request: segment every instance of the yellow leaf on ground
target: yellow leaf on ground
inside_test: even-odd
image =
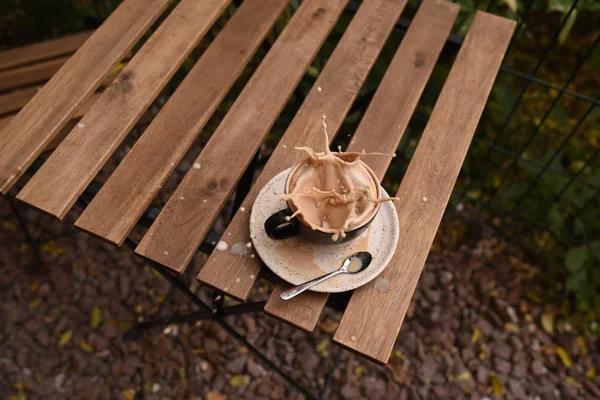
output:
[[[41,297],[38,297],[36,298],[30,302],[29,301],[29,306],[30,310],[32,310],[36,308],[40,305],[41,301]]]
[[[19,382],[15,384],[15,388],[17,389],[17,395],[15,396],[11,396],[11,400],[26,400],[26,398],[24,392],[26,385],[24,382]]]
[[[102,319],[101,310],[98,306],[94,307],[90,316],[90,324],[91,328],[96,329],[100,324]]]
[[[470,372],[466,371],[464,371],[457,376],[457,380],[459,381],[463,381],[470,380],[471,378],[471,376]]]
[[[116,65],[110,73],[111,76],[114,76],[118,74],[125,68],[126,64],[127,63],[118,63],[120,64]]]
[[[317,345],[316,349],[318,353],[324,357],[326,357],[328,354],[327,349],[329,345],[330,341],[329,338],[328,338],[321,340]]]
[[[477,327],[475,327],[473,331],[472,337],[471,340],[472,343],[476,343],[480,338],[481,336],[481,332],[479,328]]]
[[[528,298],[534,302],[538,304],[541,304],[542,302],[541,298],[533,293],[529,292],[528,291],[527,296]]]
[[[143,308],[141,304],[139,304],[135,306],[135,311],[139,314],[141,314],[143,312]]]
[[[338,326],[338,322],[332,320],[328,318],[326,318],[326,319],[319,324],[319,325],[323,331],[324,331],[331,334],[334,333]]]
[[[57,246],[56,245],[53,241],[49,241],[42,246],[42,249],[48,253],[54,256],[58,256],[64,253],[64,249],[61,248]]]
[[[86,341],[82,340],[80,344],[80,348],[83,350],[87,352],[92,352],[93,350],[92,346],[88,343]]]
[[[238,387],[245,386],[248,384],[249,380],[248,376],[244,375],[236,375],[231,378],[229,382],[230,386],[234,387]]]
[[[226,396],[217,391],[212,391],[208,393],[207,394],[205,398],[207,400],[226,400]]]
[[[554,314],[550,312],[546,312],[542,314],[541,319],[541,324],[543,328],[547,333],[551,334],[553,333],[554,325]]]
[[[578,387],[582,386],[581,385],[576,379],[570,376],[566,376],[565,378],[565,382],[568,384]]]
[[[582,357],[586,357],[588,352],[587,345],[585,340],[584,337],[580,336],[578,336],[577,339],[579,350],[579,355]]]
[[[591,379],[594,379],[596,375],[596,370],[595,366],[591,366],[586,372],[586,376]]]
[[[40,286],[39,280],[38,282],[37,280],[31,284],[29,290],[32,292],[34,292],[38,290]]]
[[[570,368],[573,366],[572,362],[569,355],[565,349],[557,345],[555,350],[557,355],[558,355],[565,367]]]
[[[71,339],[73,335],[73,331],[72,330],[68,330],[61,335],[59,341],[59,345],[60,347],[64,347],[67,343],[68,344]]]
[[[364,375],[365,371],[365,370],[363,366],[359,365],[360,366],[356,366],[354,370],[354,374],[357,375],[361,376]]]
[[[184,367],[183,366],[179,368],[179,371],[180,379],[183,381],[187,380],[186,375],[186,371]]]
[[[2,222],[2,228],[9,231],[13,232],[17,229],[16,228],[15,224],[12,223],[7,221],[3,221],[5,222]]]
[[[517,334],[518,332],[519,334],[519,328],[516,324],[512,323],[506,323],[504,327],[506,331]]]
[[[402,360],[407,360],[407,356],[400,350],[394,350],[392,353],[392,357],[394,358],[398,358]]]
[[[503,388],[502,384],[500,380],[496,374],[491,374],[490,376],[490,380],[492,387],[493,393],[499,396],[503,395]]]
[[[135,391],[131,389],[127,389],[129,390],[122,390],[121,393],[125,399],[130,400],[134,400],[135,396]]]

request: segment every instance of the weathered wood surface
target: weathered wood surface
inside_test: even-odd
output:
[[[121,244],[191,145],[196,137],[240,74],[287,4],[287,0],[246,0],[219,34],[147,129],[76,222],[74,226],[116,245]]]
[[[302,3],[276,41],[196,160],[196,168],[190,169],[136,249],[137,253],[162,264],[178,272],[183,272],[192,258],[232,190],[254,155],[310,63],[342,12],[347,0],[309,0]]]
[[[513,32],[515,25],[513,21],[482,12],[478,12],[458,54],[397,194],[400,199],[396,204],[401,230],[397,250],[389,265],[377,279],[384,280],[385,286],[389,283],[389,290],[382,292],[370,284],[355,290],[334,336],[336,343],[380,363],[387,362],[405,315],[457,177]]]
[[[95,91],[102,81],[168,6],[170,0],[125,0],[36,95],[0,133],[0,192],[6,194],[16,181],[67,123],[80,105]]]
[[[62,219],[151,103],[184,61],[228,4],[228,0],[208,0],[200,2],[196,0],[182,0],[123,70],[118,77],[103,93],[101,97],[16,197],[28,204],[53,216]]]

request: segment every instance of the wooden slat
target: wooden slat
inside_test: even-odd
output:
[[[138,119],[173,75],[227,5],[229,0],[183,0],[173,11],[104,93],[100,99],[66,138],[17,196],[21,200],[53,216],[62,219],[133,126]]]
[[[142,214],[181,159],[231,86],[240,74],[287,4],[289,0],[246,0],[223,29],[138,141],[85,210],[75,224],[79,228],[120,246]]]
[[[73,53],[92,35],[93,31],[87,31],[72,35],[42,42],[5,51],[0,52],[0,70],[17,67],[18,66],[32,63]]]
[[[0,134],[0,191],[5,195],[16,181],[69,120],[79,105],[99,86],[103,79],[125,55],[155,20],[159,17],[169,4],[170,0],[125,0],[68,61],[6,127]]]
[[[88,112],[100,97],[101,93],[95,93],[84,102],[76,111],[73,115],[71,119],[76,119],[80,118]],[[0,129],[7,125],[15,116],[13,115],[9,115],[0,119]],[[46,151],[50,148],[56,148],[57,144],[53,147],[50,145],[44,150]]]
[[[441,0],[425,0],[421,6],[393,59],[372,101],[348,147],[348,151],[360,151],[364,149],[371,152],[393,153],[398,145],[452,27],[460,6]],[[280,298],[280,293],[291,286],[287,283],[280,280],[264,308],[267,313],[293,325],[310,331],[314,328],[325,305],[328,295],[324,293],[307,292],[287,302]],[[373,169],[381,181],[393,157],[378,156],[363,160]]]
[[[33,84],[45,81],[49,79],[69,60],[70,56],[62,57],[39,63],[25,66],[5,71],[0,72],[0,92]]]
[[[71,122],[81,118],[90,110],[101,97],[102,93],[98,92],[91,96],[77,109],[75,113],[72,117]],[[43,152],[47,152],[56,149],[75,126],[71,126],[71,129],[63,129],[60,134],[55,137],[46,147]]]
[[[137,248],[137,253],[167,266],[178,272],[184,271],[233,188],[255,153],[319,48],[333,27],[348,0],[308,0],[303,2],[258,68],[195,162],[201,168],[191,168]]]
[[[358,92],[376,59],[404,6],[405,1],[378,0],[362,4],[337,46],[304,102],[242,204],[245,210],[250,210],[261,188],[274,176],[281,171],[301,161],[306,156],[293,148],[297,146],[309,146],[320,148],[323,144],[323,133],[321,127],[321,115],[326,115],[330,141],[334,138]],[[197,277],[202,282],[223,291],[232,297],[242,301],[247,299],[261,266],[260,259],[247,257],[241,258],[226,252],[213,252]],[[229,244],[249,241],[249,212],[238,211],[222,237]],[[304,329],[309,329],[305,324],[297,324]]]
[[[399,217],[401,232],[397,250],[390,264],[378,278],[390,281],[389,291],[381,293],[370,284],[355,290],[334,337],[335,342],[379,363],[386,363],[392,349],[453,187],[508,45],[515,25],[513,21],[478,11],[456,59],[397,194],[401,198],[396,206]]]
[[[29,87],[17,90],[4,94],[0,95],[0,115],[4,114],[13,113],[21,109],[34,97],[41,88],[41,86],[36,86],[32,87]],[[118,74],[111,74],[105,78],[100,86],[101,88],[109,85]]]
[[[27,88],[18,90],[8,93],[0,95],[0,115],[11,113],[19,110],[25,106],[35,95],[39,91],[40,87],[29,87]]]

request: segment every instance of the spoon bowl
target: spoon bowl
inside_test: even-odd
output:
[[[288,300],[331,277],[341,274],[353,274],[358,273],[366,269],[372,261],[372,256],[369,252],[363,251],[353,254],[345,259],[342,265],[339,269],[292,288],[281,293],[280,296],[283,300]]]
[[[362,271],[368,267],[372,260],[372,256],[370,252],[362,251],[353,254],[345,260],[341,268],[346,273],[353,274],[358,273]]]

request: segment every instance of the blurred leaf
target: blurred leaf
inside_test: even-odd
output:
[[[496,374],[491,374],[490,377],[490,381],[492,386],[492,390],[495,395],[501,396],[503,393],[503,388],[502,384],[500,380]]]
[[[596,368],[595,366],[591,366],[586,372],[586,376],[591,379],[594,379],[596,376]]]
[[[11,222],[7,221],[3,221],[2,224],[2,228],[9,231],[13,232],[16,231],[16,226]]]
[[[207,400],[226,400],[226,396],[217,391],[212,391],[208,393],[207,394],[205,398]]]
[[[570,33],[576,21],[578,12],[577,13],[577,9],[575,9],[571,14],[568,19],[566,23],[560,33],[558,39],[559,45],[563,45],[567,40]]]
[[[334,333],[338,326],[338,322],[334,321],[329,318],[326,318],[326,319],[319,324],[319,325],[323,331],[324,331],[331,334]]]
[[[238,387],[245,386],[248,384],[249,380],[248,376],[244,375],[234,375],[229,381],[229,385],[233,387]]]
[[[360,376],[364,375],[365,371],[364,367],[360,365],[357,365],[354,370],[354,374]]]
[[[506,323],[504,327],[506,331],[517,334],[518,332],[519,334],[519,328],[516,324],[512,323]]]
[[[587,258],[587,248],[584,246],[582,246],[577,248],[573,248],[568,251],[566,259],[566,265],[570,272],[574,273],[580,270],[584,264]]]
[[[572,274],[567,278],[566,287],[568,291],[575,292],[582,290],[588,280],[588,275],[587,270],[583,269]]]
[[[42,249],[48,253],[54,256],[58,256],[64,253],[64,249],[61,248],[57,246],[56,245],[53,241],[49,241],[42,246]]]
[[[88,343],[87,342],[82,340],[80,344],[80,348],[86,352],[92,352],[93,350],[92,346]]]
[[[565,382],[568,384],[578,387],[582,386],[581,385],[576,379],[570,376],[566,376],[565,378]]]
[[[407,360],[407,356],[400,350],[394,350],[391,355],[393,358],[397,358],[403,360],[403,361]]]
[[[568,11],[572,4],[572,0],[548,0],[548,9],[552,11],[561,11],[559,12],[565,13]]]
[[[460,381],[464,381],[469,380],[472,378],[470,372],[466,371],[464,371],[457,376],[457,380]]]
[[[97,306],[95,307],[94,307],[90,316],[90,324],[91,328],[96,329],[100,324],[102,320],[101,309]]]
[[[109,75],[112,76],[118,75],[126,66],[127,64],[122,62],[116,65],[111,71]]]
[[[318,353],[324,357],[326,357],[328,354],[327,349],[329,345],[330,341],[330,339],[329,338],[325,338],[318,343],[316,349]]]
[[[458,0],[457,2],[460,6],[461,13],[462,12],[470,12],[474,11],[475,8],[473,0]]]
[[[134,400],[135,396],[135,391],[132,389],[125,389],[127,390],[122,390],[121,393],[125,399],[130,400]]]
[[[543,328],[547,333],[552,334],[554,329],[554,314],[550,312],[546,312],[542,314],[541,319],[541,324]]]
[[[561,346],[556,346],[555,350],[561,361],[566,368],[571,368],[572,366],[573,365],[569,355],[564,348],[560,347]]]
[[[35,299],[29,302],[29,306],[30,310],[32,310],[36,308],[40,305],[41,301],[41,297],[36,297]]]
[[[312,66],[307,69],[306,74],[315,78],[319,76],[320,71],[316,68],[317,67]]]
[[[502,2],[506,4],[509,9],[516,15],[518,11],[518,5],[517,0],[502,0]]]
[[[582,357],[586,357],[588,352],[587,347],[587,345],[584,337],[580,336],[578,336],[577,339],[578,347],[579,351],[578,351],[580,356]]]
[[[526,194],[529,187],[529,183],[524,180],[515,181],[511,182],[508,186],[502,193],[503,198],[510,200],[516,199],[521,197]]]
[[[471,342],[474,343],[475,343],[479,340],[481,336],[481,332],[479,328],[477,327],[475,327],[473,331],[472,337],[471,338]]]
[[[59,341],[59,345],[60,347],[64,347],[67,343],[68,344],[71,339],[73,335],[73,331],[72,330],[68,330],[61,335]]]
[[[528,298],[534,302],[538,304],[541,304],[542,302],[540,298],[540,297],[535,294],[531,292],[528,292],[527,295]]]
[[[589,248],[591,251],[592,255],[594,255],[599,261],[600,259],[600,240],[596,240],[589,243]]]

